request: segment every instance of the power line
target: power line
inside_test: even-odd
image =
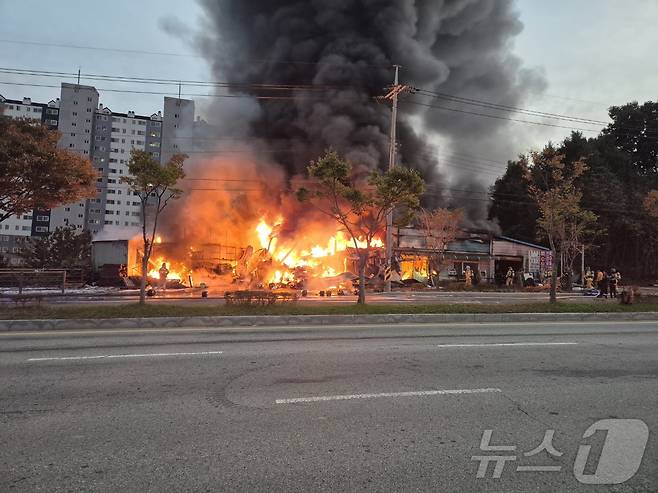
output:
[[[0,43],[14,44],[32,46],[54,47],[61,48],[100,51],[113,52],[129,54],[139,54],[159,56],[180,57],[206,59],[201,55],[197,55],[189,53],[164,52],[118,48],[71,44],[63,43],[52,43],[24,40],[18,40],[0,39]],[[259,63],[277,65],[289,65],[332,66],[344,66],[356,63],[360,66],[374,68],[391,68],[393,64],[383,64],[379,65],[373,64],[365,64],[360,61],[354,62],[347,60],[343,63],[331,62],[317,62],[284,60],[262,59],[243,59],[243,61],[251,63]]]
[[[436,99],[441,99],[449,101],[461,103],[504,111],[508,112],[526,114],[530,116],[539,116],[557,120],[569,121],[577,123],[581,123],[593,125],[608,125],[609,122],[585,118],[534,110],[499,104],[472,98],[466,98],[443,93],[428,91],[420,89],[418,92]]]
[[[242,94],[209,94],[187,93],[180,93],[182,96],[206,98],[248,98],[261,100],[265,101],[269,100],[276,101],[306,99],[313,99],[313,97],[301,95],[293,96],[265,96]],[[95,88],[99,91],[114,93],[137,94],[173,96],[177,96],[180,94],[176,91],[168,92],[136,90],[102,88]],[[38,87],[53,88],[61,87],[57,85],[26,83],[22,83],[10,81],[0,81],[1,85],[16,86]]]
[[[407,100],[404,100],[400,102],[441,110],[466,114],[494,119],[510,121],[520,123],[557,128],[586,132],[599,133],[599,130],[590,129],[551,124],[543,122],[537,122],[506,117],[458,109]]]

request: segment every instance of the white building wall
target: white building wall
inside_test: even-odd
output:
[[[131,113],[124,117],[116,115],[112,116],[112,128],[110,146],[110,151],[105,218],[105,225],[119,227],[137,227],[141,225],[140,212],[140,201],[130,191],[127,185],[121,183],[121,178],[128,175],[128,164],[132,150],[146,150],[146,134],[147,118],[136,117]]]

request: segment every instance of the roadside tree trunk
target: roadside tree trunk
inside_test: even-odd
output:
[[[368,253],[360,252],[359,253],[359,290],[357,304],[365,305],[366,301],[366,281],[365,271],[368,257]]]
[[[148,263],[148,259],[145,254],[142,258],[142,267],[140,287],[140,298],[139,303],[143,305],[145,302],[145,296],[147,276],[148,268],[147,269]]]
[[[551,275],[550,294],[550,303],[557,303],[557,280],[558,276],[557,253],[555,248],[553,248],[552,251],[553,258]]]

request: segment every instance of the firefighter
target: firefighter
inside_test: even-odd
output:
[[[609,279],[609,289],[611,298],[617,298],[617,289],[619,285],[621,278],[621,273],[617,272],[615,268],[612,268],[610,272]]]
[[[161,267],[158,272],[159,272],[159,287],[164,291],[166,291],[167,278],[169,273],[169,269],[167,267],[166,263],[163,263]]]
[[[472,287],[473,279],[473,271],[472,271],[470,266],[466,266],[465,269],[464,276],[465,274],[465,287],[470,288],[468,287]]]
[[[506,286],[509,287],[513,287],[514,283],[515,273],[514,269],[510,266],[506,274]]]
[[[600,292],[597,298],[608,298],[608,292],[610,284],[610,279],[606,272],[601,272],[601,278],[597,285]],[[598,279],[598,272],[597,277]]]
[[[590,268],[588,267],[585,274],[585,288],[587,289],[591,289],[593,288],[594,274]]]

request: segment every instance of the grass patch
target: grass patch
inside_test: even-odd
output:
[[[154,304],[141,305],[137,304],[57,307],[40,306],[7,309],[0,312],[0,319],[8,320],[29,319],[95,319],[216,316],[277,315],[378,314],[417,314],[502,313],[598,313],[621,312],[658,312],[658,301],[653,300],[632,305],[622,305],[618,303],[534,303],[491,305],[473,304],[406,304],[334,305],[326,306],[295,304],[276,305],[265,307],[213,305],[201,306]]]

